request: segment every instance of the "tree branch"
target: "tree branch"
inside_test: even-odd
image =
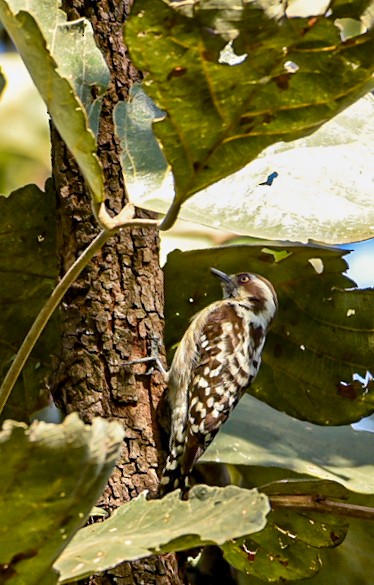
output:
[[[92,208],[96,219],[100,227],[105,230],[113,232],[123,227],[134,226],[132,227],[153,226],[151,225],[158,227],[161,222],[156,219],[144,219],[135,217],[135,206],[131,203],[127,203],[117,215],[113,217],[110,216],[105,206],[105,203],[97,204],[93,201],[92,204]]]
[[[280,495],[276,496],[268,496],[272,509],[291,509],[297,511],[310,511],[362,519],[369,520],[374,520],[374,508],[370,507],[346,503],[327,499],[318,495]]]

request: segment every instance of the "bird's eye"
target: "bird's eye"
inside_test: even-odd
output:
[[[244,284],[248,282],[249,282],[250,279],[249,276],[245,275],[241,275],[239,278],[239,282],[242,284]]]

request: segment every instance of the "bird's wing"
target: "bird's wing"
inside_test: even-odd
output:
[[[253,365],[253,346],[251,342],[248,325],[234,304],[228,301],[216,308],[211,312],[202,330],[198,344],[198,358],[189,387],[189,412],[186,437],[182,465],[183,473],[188,475],[197,459],[202,455],[243,394],[245,389],[252,380],[257,372],[258,364]]]

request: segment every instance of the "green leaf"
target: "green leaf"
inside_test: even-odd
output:
[[[40,422],[34,423],[28,428],[23,424],[7,420],[0,435],[0,482],[2,487],[0,501],[1,526],[0,531],[0,562],[2,569],[2,580],[9,585],[37,585],[57,582],[57,575],[52,572],[52,564],[66,546],[73,535],[85,522],[93,505],[104,487],[119,453],[124,432],[119,424],[95,418],[92,425],[84,425],[75,413],[66,418],[62,425],[53,425]]]
[[[319,550],[321,565],[321,571],[307,581],[312,585],[371,585],[374,562],[372,553],[374,542],[374,525],[372,521],[349,518],[349,529],[344,542],[334,549],[325,548]],[[266,467],[266,468],[243,466],[239,469],[245,479],[241,486],[249,488],[270,482],[274,482],[275,478],[283,480],[259,488],[267,494],[275,484],[275,489],[280,485],[284,485],[284,490],[292,492],[292,486],[293,482],[286,478],[293,474],[289,470]],[[374,495],[360,494],[349,492],[349,503],[374,508]],[[238,577],[238,585],[263,585],[263,581],[253,576],[240,573]],[[330,497],[343,499],[347,496],[341,492],[342,486],[328,481],[330,487],[335,484],[336,488]],[[310,485],[308,481],[303,482],[306,491],[313,493],[320,491],[322,482],[316,482],[317,490]],[[293,585],[305,585],[305,580],[292,580]],[[363,444],[364,449],[368,446]],[[353,467],[352,472],[356,471]]]
[[[156,553],[187,549],[209,543],[221,544],[234,537],[259,531],[264,527],[269,509],[267,498],[255,490],[244,490],[231,485],[225,488],[214,488],[202,485],[193,487],[186,502],[179,499],[179,490],[173,492],[160,500],[146,500],[142,495],[118,508],[108,520],[86,527],[79,532],[54,566],[61,572],[60,581],[64,583],[106,570],[126,560],[134,560]]]
[[[333,16],[336,18],[345,18],[349,17],[354,19],[355,18],[359,19],[364,10],[370,6],[373,7],[373,3],[372,0],[333,0],[331,3],[331,8],[333,12]]]
[[[374,447],[374,433],[353,430],[350,426],[334,427],[323,427],[299,421],[279,412],[251,397],[245,395],[202,458],[202,462],[216,462],[236,465],[257,466],[288,469],[301,474],[336,481],[353,491],[365,493],[374,493],[374,468],[372,455]]]
[[[137,0],[125,28],[125,37],[134,63],[149,75],[143,80],[146,91],[159,107],[168,113],[166,119],[155,125],[155,132],[162,144],[165,155],[173,170],[176,194],[164,225],[165,229],[173,224],[182,203],[198,191],[234,172],[256,158],[264,148],[281,140],[290,141],[310,133],[336,114],[373,88],[374,63],[370,56],[374,48],[373,32],[367,32],[344,43],[334,22],[334,15],[294,19],[285,17],[280,22],[267,16],[273,5],[263,2],[264,11],[254,1],[235,7],[225,0],[188,5],[157,0]],[[235,55],[242,56],[242,61],[232,66],[223,61],[221,50],[232,40]],[[296,64],[297,69],[288,67],[290,62]],[[352,15],[358,11],[352,8]]]
[[[55,253],[55,194],[50,190],[43,192],[34,185],[29,185],[15,192],[7,198],[0,196],[0,304],[1,308],[0,331],[0,380],[4,377],[31,324],[54,288],[57,276],[57,269]],[[26,364],[22,377],[16,384],[15,388],[2,414],[2,418],[11,418],[28,422],[32,413],[48,403],[49,397],[45,392],[45,380],[50,370],[51,355],[56,352],[58,340],[58,318],[57,313],[51,320]]]
[[[233,566],[246,573],[255,575],[267,582],[273,582],[278,580],[307,578],[319,571],[321,567],[319,552],[321,548],[338,546],[345,538],[349,523],[341,517],[305,511],[287,510],[278,509],[271,512],[268,517],[268,521],[264,530],[251,536],[229,542],[223,545],[225,557]],[[292,480],[285,482],[280,482],[261,488],[265,493],[273,495],[316,495],[329,498],[347,498],[347,491],[338,484],[331,482]]]
[[[313,585],[324,585],[327,583],[330,585],[371,585],[372,581],[372,574],[374,567],[374,562],[372,553],[374,542],[374,527],[373,522],[366,520],[358,520],[350,517],[350,523],[347,535],[343,543],[335,549],[321,549],[319,553],[321,559],[322,565],[321,571],[307,582]],[[374,496],[358,494],[350,494],[350,503],[365,506],[374,507]],[[247,581],[242,573],[239,580],[240,585],[261,585],[263,582],[252,577]],[[294,585],[304,585],[305,581],[293,580]]]
[[[341,543],[346,534],[348,526],[341,518],[323,515],[303,514],[297,514],[277,511],[270,514],[267,527],[260,533],[252,538],[248,537],[223,545],[224,556],[229,563],[236,568],[248,574],[252,574],[267,582],[282,580],[305,579],[317,573],[321,568],[320,556],[318,548],[315,544],[310,544],[310,539],[328,535],[331,537],[327,546],[331,547]]]
[[[166,343],[169,349],[180,340],[192,315],[222,296],[218,280],[211,276],[209,267],[214,266],[230,274],[246,271],[262,274],[274,284],[279,300],[279,310],[266,341],[260,373],[249,390],[252,394],[276,408],[293,416],[319,424],[347,424],[368,415],[374,410],[374,383],[368,372],[372,369],[372,349],[374,342],[374,316],[371,309],[374,289],[360,290],[350,288],[353,283],[342,274],[348,269],[343,257],[346,251],[315,246],[292,246],[268,243],[261,246],[233,246],[187,252],[176,251],[170,254],[164,269],[165,283]]]
[[[57,129],[75,158],[97,201],[102,201],[104,195],[103,172],[96,152],[97,146],[94,133],[97,129],[100,102],[92,99],[92,89],[100,95],[104,92],[108,81],[108,72],[100,52],[95,45],[90,24],[84,18],[67,23],[65,13],[58,9],[58,2],[54,0],[46,0],[42,3],[37,0],[28,1],[24,0],[0,0],[0,18],[16,46],[26,65],[34,82],[47,106],[50,115]]]
[[[374,568],[373,550],[374,544],[374,525],[371,521],[351,519],[350,525],[346,539],[336,550],[321,550],[322,568],[321,572],[309,581],[310,585],[359,585],[371,585]],[[356,504],[374,507],[374,496],[366,496],[356,495],[355,502]],[[294,585],[305,585],[305,581],[293,581]]]

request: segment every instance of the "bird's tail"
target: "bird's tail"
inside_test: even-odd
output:
[[[159,489],[159,496],[162,497],[168,493],[176,489],[181,489],[183,495],[188,489],[188,476],[183,473],[181,463],[181,452],[176,445],[171,451],[168,457],[161,477]]]

